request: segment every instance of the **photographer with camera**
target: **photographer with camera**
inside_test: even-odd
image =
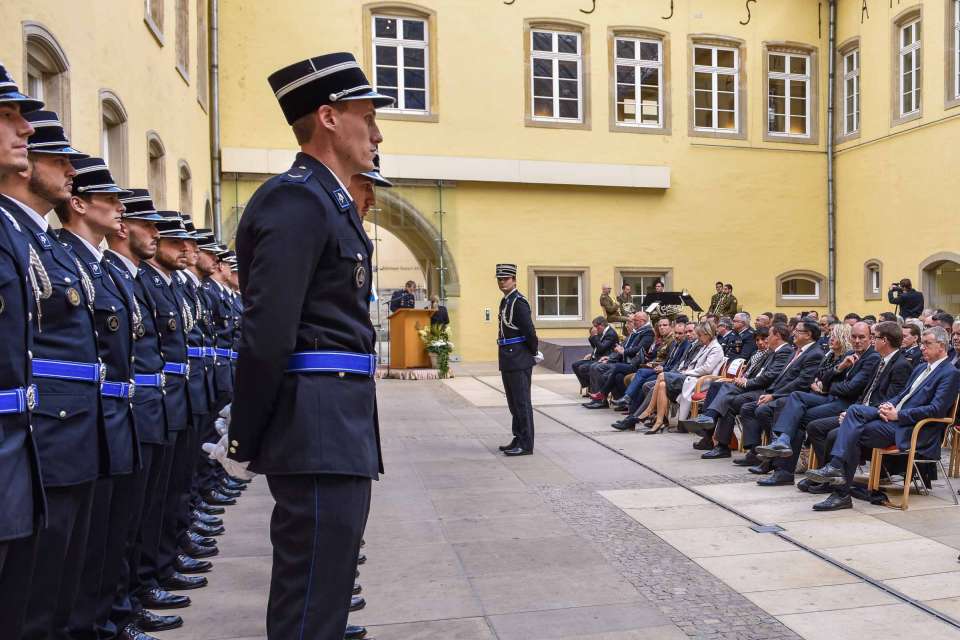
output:
[[[922,293],[913,289],[911,280],[908,278],[903,278],[897,283],[892,284],[888,292],[888,301],[894,305],[899,306],[900,314],[904,319],[915,318],[920,316],[924,307],[924,299]]]

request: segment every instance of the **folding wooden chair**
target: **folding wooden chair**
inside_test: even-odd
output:
[[[699,414],[699,410],[700,406],[707,396],[706,386],[713,382],[730,383],[742,373],[746,365],[746,361],[742,359],[738,358],[734,360],[725,359],[722,364],[720,370],[722,373],[718,375],[709,375],[701,376],[697,381],[691,403],[690,418],[696,418]]]

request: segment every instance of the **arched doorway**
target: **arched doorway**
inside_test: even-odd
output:
[[[949,252],[941,252],[931,256],[920,264],[920,268],[922,280],[922,291],[925,297],[925,306],[929,308],[941,308],[955,315],[960,314],[960,254]]]

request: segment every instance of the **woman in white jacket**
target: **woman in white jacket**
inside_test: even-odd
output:
[[[701,376],[715,374],[723,364],[724,356],[723,348],[716,339],[716,326],[708,322],[700,322],[695,329],[699,341],[704,346],[685,369],[674,372],[664,372],[660,374],[652,391],[652,400],[646,410],[638,417],[641,421],[655,415],[655,420],[647,434],[658,433],[665,430],[668,423],[667,416],[670,402],[680,396],[684,388],[684,382],[689,379],[694,381]],[[689,397],[686,404],[689,413]]]

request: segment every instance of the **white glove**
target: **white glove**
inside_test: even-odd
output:
[[[217,432],[221,437],[228,433],[229,425],[231,421],[231,412],[232,404],[228,404],[219,412],[219,416],[215,421],[214,425]]]
[[[207,453],[209,458],[218,462],[226,470],[228,474],[234,477],[247,480],[254,478],[256,474],[247,470],[249,462],[238,462],[227,457],[228,434],[223,434],[221,438],[216,444],[212,443],[203,443],[201,446],[202,450]]]
[[[542,363],[544,359],[542,352],[538,351],[534,357],[535,363],[538,364]]]
[[[225,419],[228,425],[230,423],[231,417],[232,403],[228,403],[219,413],[219,416]]]

